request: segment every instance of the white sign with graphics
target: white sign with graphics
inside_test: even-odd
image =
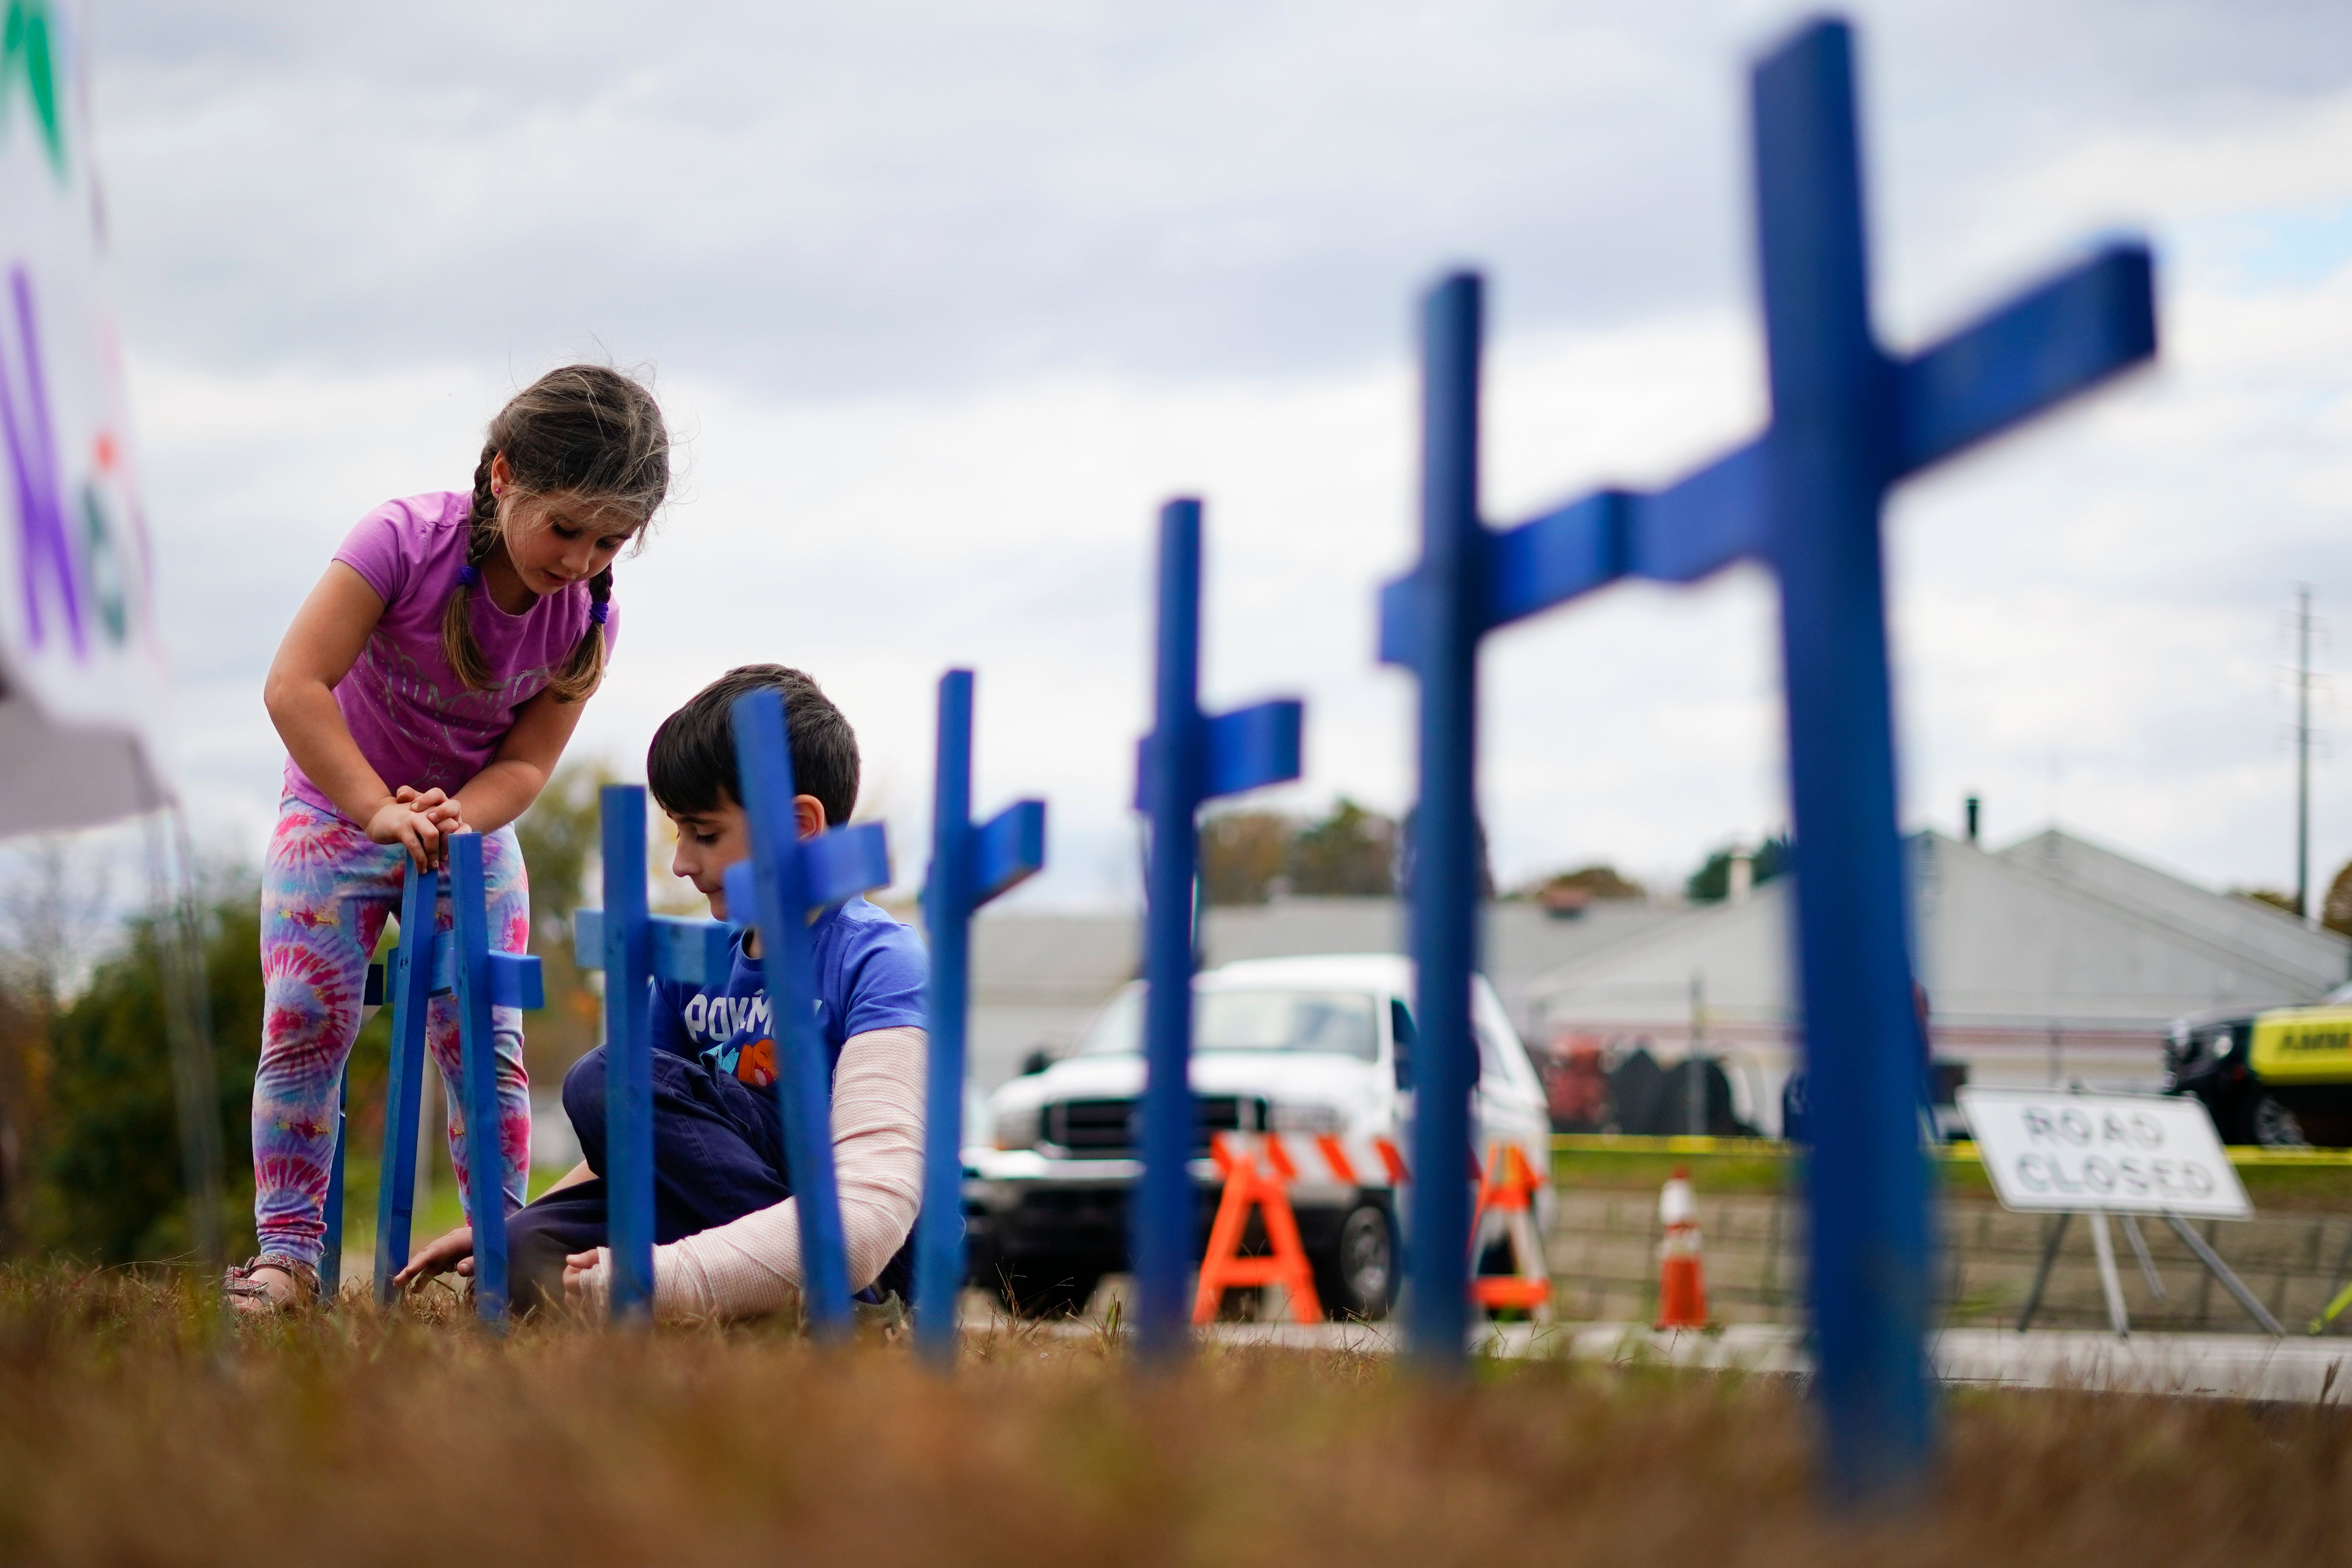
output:
[[[2204,1105],[2195,1098],[1969,1087],[1958,1096],[2002,1206],[2014,1210],[2157,1214],[2226,1218],[2249,1218],[2252,1207]]]
[[[6,15],[0,31],[0,833],[90,824],[162,804],[167,790],[158,748],[170,702],[166,666],[155,629],[148,546],[129,426],[121,350],[103,279],[101,207],[90,164],[87,13],[78,0],[1,0]]]

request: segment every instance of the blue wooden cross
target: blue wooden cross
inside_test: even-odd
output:
[[[655,1166],[651,1104],[650,982],[656,978],[701,987],[724,987],[730,974],[733,927],[722,922],[650,915],[646,889],[646,790],[640,786],[614,784],[599,791],[604,908],[574,911],[575,963],[583,970],[603,969],[606,975],[604,1021],[606,1129],[604,1167],[610,1273],[607,1313],[617,1322],[648,1322],[653,1300]]]
[[[1800,977],[1812,1106],[1811,1291],[1831,1484],[1848,1498],[1907,1488],[1926,1466],[1932,1418],[1923,1343],[1929,1291],[1929,1201],[1916,1111],[1918,1051],[1896,822],[1879,515],[1889,486],[2149,358],[2156,350],[2151,259],[2144,245],[2115,243],[1926,350],[1905,359],[1882,350],[1871,326],[1849,28],[1826,20],[1808,25],[1754,68],[1752,117],[1758,234],[1774,422],[1763,435],[1656,495],[1603,490],[1506,531],[1481,521],[1476,462],[1482,283],[1472,274],[1445,278],[1424,303],[1423,559],[1381,594],[1381,657],[1419,673],[1421,794],[1412,930],[1420,995],[1415,1167],[1426,1174],[1466,1168],[1472,1054],[1468,1009],[1477,899],[1474,779],[1476,644],[1484,633],[1626,576],[1688,583],[1744,558],[1766,561],[1780,578],[1793,821],[1802,858],[1798,887]],[[1465,1353],[1469,1195],[1466,1186],[1424,1179],[1415,1186],[1410,1255],[1414,1349],[1431,1362],[1457,1363]]]
[[[1038,800],[1018,800],[981,826],[971,820],[971,765],[973,677],[968,670],[950,670],[940,680],[932,857],[923,897],[930,963],[923,1194],[916,1233],[915,1336],[919,1351],[939,1365],[951,1364],[956,1350],[956,1301],[965,1271],[961,1193],[962,1098],[966,1067],[970,919],[976,909],[1041,870],[1045,858],[1045,805]]]
[[[334,1140],[326,1197],[321,1255],[318,1270],[320,1298],[331,1302],[340,1295],[341,1285],[349,1091],[349,1059],[338,1079],[337,1103],[334,1113]],[[380,969],[372,965],[368,971],[370,995],[362,1009],[362,1027],[376,1003],[373,994]]]
[[[504,1165],[491,1010],[497,975],[513,972],[513,956],[499,954],[504,964],[491,963],[485,875],[479,834],[461,832],[447,841],[453,924],[449,953],[455,998],[460,1019],[461,1066],[468,1195],[474,1240],[474,1298],[478,1315],[487,1323],[503,1323],[509,1299],[503,1174]],[[527,958],[534,993],[523,1006],[543,1006],[543,997],[536,993],[540,967],[536,958]]]
[[[1162,507],[1160,532],[1154,731],[1139,747],[1137,806],[1150,821],[1145,969],[1148,991],[1145,1027],[1146,1082],[1141,1109],[1142,1172],[1131,1218],[1139,1333],[1147,1354],[1170,1355],[1188,1343],[1187,1276],[1200,1228],[1190,1168],[1200,1130],[1189,1078],[1197,883],[1197,812],[1204,800],[1299,777],[1303,706],[1283,699],[1211,717],[1198,706],[1201,549],[1201,503],[1182,497]]]
[[[385,978],[386,999],[394,1009],[390,1047],[385,1130],[380,1165],[373,1283],[378,1304],[390,1307],[394,1296],[394,1276],[407,1264],[410,1249],[423,1074],[426,1056],[425,1028],[433,979],[433,954],[437,894],[445,879],[438,873],[421,873],[411,867],[405,875],[399,922],[400,941],[390,957]]]
[[[467,831],[448,838],[446,872],[406,872],[397,943],[384,979],[384,992],[394,1009],[384,1140],[379,1179],[374,1287],[377,1301],[389,1306],[394,1296],[394,1278],[409,1258],[428,1009],[432,996],[454,993],[459,1017],[461,1094],[476,1238],[475,1291],[478,1311],[486,1321],[502,1321],[507,1301],[503,1154],[499,1139],[495,1041],[488,1015],[495,1005],[533,1010],[545,1005],[539,958],[491,950],[480,837]],[[341,1279],[341,1204],[343,1122],[340,1114],[320,1280]],[[445,890],[452,902],[453,929],[436,932],[436,904]],[[497,1223],[481,1222],[484,1190],[491,1194]],[[476,1129],[490,1129],[486,1146]]]
[[[816,998],[814,952],[808,928],[812,915],[890,880],[886,836],[879,823],[833,828],[810,840],[800,840],[793,806],[795,791],[782,694],[768,690],[746,694],[733,704],[730,718],[752,843],[751,858],[729,868],[724,881],[731,913],[753,915],[761,938],[761,960],[773,1020],[780,1116],[800,1226],[803,1299],[812,1336],[824,1340],[845,1339],[855,1323],[830,1132],[830,1069],[814,1012]]]

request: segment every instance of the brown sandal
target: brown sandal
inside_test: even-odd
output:
[[[238,1312],[259,1313],[303,1310],[318,1299],[320,1281],[314,1267],[280,1254],[264,1254],[228,1269],[223,1281],[223,1293]],[[260,1270],[276,1268],[289,1277],[293,1288],[291,1298],[283,1299],[273,1293],[269,1286],[257,1277]]]

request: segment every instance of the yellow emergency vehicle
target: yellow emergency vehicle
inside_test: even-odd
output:
[[[2346,986],[2317,1005],[2245,1013],[2203,1015],[2176,1023],[2167,1048],[2168,1086],[2172,1092],[2195,1095],[2205,1102],[2226,1142],[2272,1145],[2352,1145],[2352,987]]]

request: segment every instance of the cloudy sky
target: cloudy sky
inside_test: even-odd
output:
[[[184,774],[213,845],[258,857],[282,756],[257,695],[277,637],[351,522],[385,497],[467,485],[488,415],[541,370],[583,356],[648,371],[684,445],[683,480],[649,547],[620,573],[627,636],[574,747],[635,773],[659,717],[730,664],[779,658],[815,673],[858,726],[869,760],[865,810],[888,817],[911,879],[927,810],[933,681],[951,663],[980,671],[980,799],[1050,798],[1055,869],[1025,898],[1075,905],[1132,894],[1129,768],[1147,706],[1147,560],[1158,502],[1195,492],[1210,506],[1206,693],[1219,705],[1292,693],[1308,699],[1308,778],[1268,801],[1310,810],[1341,792],[1393,810],[1410,799],[1410,680],[1372,662],[1374,590],[1412,556],[1412,300],[1445,267],[1475,263],[1492,281],[1487,497],[1500,523],[1602,482],[1660,480],[1752,429],[1763,405],[1743,186],[1744,63],[1799,13],[1780,3],[975,3],[323,5],[267,0],[96,0],[98,143],[181,697]],[[2056,821],[2219,885],[2287,885],[2294,876],[2285,622],[2298,581],[2352,626],[2352,9],[2248,0],[1976,0],[1857,6],[1882,330],[1916,343],[2114,229],[2149,233],[2160,251],[2162,366],[1903,492],[1889,517],[1906,818],[1950,828],[1964,791],[1981,790],[1996,840]],[[1689,591],[1627,586],[1496,639],[1486,659],[1484,805],[1504,878],[1596,860],[1675,881],[1714,845],[1777,829],[1784,812],[1770,585],[1747,570]],[[2352,721],[2338,700],[2317,771],[2316,876],[2352,858]]]

